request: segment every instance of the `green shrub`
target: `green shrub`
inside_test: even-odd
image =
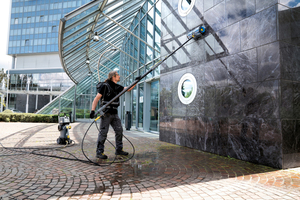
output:
[[[17,121],[16,118],[16,114],[11,114],[10,120],[12,121],[10,122],[16,122]]]
[[[49,116],[45,115],[46,116],[41,116],[41,121],[44,122],[49,122]]]
[[[2,113],[4,112],[0,113],[0,121],[9,122],[39,122],[54,123],[58,123],[58,115],[49,115],[41,114],[23,113]]]
[[[21,116],[23,115],[17,114],[15,116],[17,122],[20,121],[21,121]]]
[[[58,115],[51,115],[52,121],[50,122],[54,123],[58,123]]]
[[[2,112],[0,113],[2,113],[5,114],[3,113],[9,114],[7,113],[12,113],[14,112],[8,109],[7,109]]]
[[[34,115],[33,122],[40,122],[39,118],[39,114],[35,114],[37,115]]]
[[[82,114],[77,114],[76,112],[76,118],[84,118],[84,115]]]
[[[20,115],[20,120],[18,121],[23,122],[25,121],[25,115]]]
[[[10,114],[5,113],[5,114],[0,113],[2,121],[3,120],[4,121],[8,120],[5,118],[9,118],[10,120]]]
[[[70,117],[69,114],[60,113],[59,115],[60,117],[64,117],[65,116]]]
[[[23,121],[27,122],[31,122],[31,117],[28,113],[26,116],[25,114],[25,120]]]

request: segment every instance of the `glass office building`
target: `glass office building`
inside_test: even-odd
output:
[[[31,113],[35,112],[43,107],[53,99],[69,88],[74,84],[66,74],[63,69],[60,62],[58,52],[58,35],[59,21],[66,14],[91,1],[92,0],[12,0],[10,26],[8,48],[7,53],[13,57],[12,68],[8,72],[10,82],[8,88],[2,89],[4,94],[9,94],[5,101],[10,109],[16,109],[22,112],[27,112]]]
[[[40,53],[58,52],[58,34],[59,20],[64,17],[64,15],[70,12],[91,0],[12,0],[11,16],[9,37],[8,54],[11,55],[23,54]]]

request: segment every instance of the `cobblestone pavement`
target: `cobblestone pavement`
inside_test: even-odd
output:
[[[26,147],[27,149],[17,149],[13,151],[9,149],[0,148],[0,199],[58,199],[62,200],[73,199],[110,199],[114,200],[121,199],[165,200],[178,199],[289,199],[300,199],[300,168],[294,168],[287,170],[280,170],[260,165],[253,164],[196,150],[158,141],[158,135],[140,132],[134,130],[124,131],[124,135],[134,144],[135,154],[132,159],[123,163],[119,162],[127,158],[117,157],[116,163],[104,167],[114,159],[114,147],[106,141],[105,153],[110,157],[105,163],[95,159],[95,142],[97,138],[97,129],[95,124],[90,128],[83,144],[84,153],[93,161],[104,166],[97,166],[83,162],[75,161],[75,156],[79,159],[86,160],[82,153],[80,144],[84,134],[91,123],[71,123],[70,137],[76,142],[74,146],[64,148],[55,144],[59,134],[56,124],[48,124],[38,123],[34,124],[18,123],[0,123],[0,142],[6,147]],[[129,143],[124,138],[124,150],[133,152]],[[110,130],[108,139],[114,144],[114,133]],[[33,147],[44,148],[39,150],[29,148]],[[52,150],[47,148],[56,148],[61,147],[61,149]]]

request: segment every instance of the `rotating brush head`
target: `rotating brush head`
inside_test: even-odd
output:
[[[188,33],[187,38],[190,39],[192,38],[197,39],[203,36],[206,31],[206,28],[204,26],[200,26],[190,32]]]

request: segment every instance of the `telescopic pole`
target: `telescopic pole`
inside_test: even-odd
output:
[[[108,106],[115,100],[125,93],[125,92],[131,88],[135,85],[142,79],[154,70],[161,64],[171,56],[177,51],[181,48],[192,39],[194,38],[192,37],[190,37],[190,38],[180,46],[168,55],[162,60],[157,63],[148,71],[141,76],[139,80],[135,80],[133,83],[120,93],[111,100],[108,103],[104,105],[99,109],[97,111],[95,114],[96,115],[100,113],[100,115],[103,115],[103,110]],[[94,120],[96,121],[101,118],[99,117]]]

